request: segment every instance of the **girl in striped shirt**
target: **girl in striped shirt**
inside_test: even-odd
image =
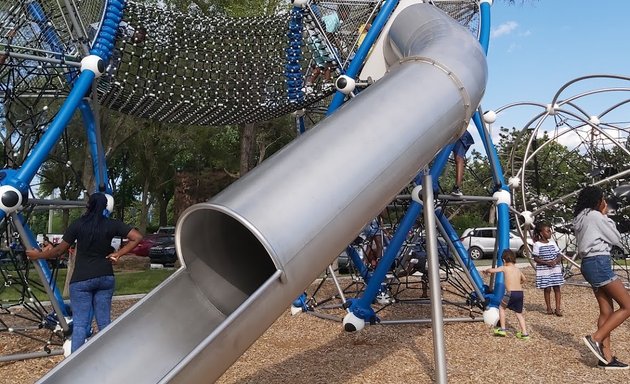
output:
[[[535,242],[532,249],[533,259],[536,263],[536,287],[544,290],[544,297],[547,310],[547,314],[559,316],[563,315],[561,307],[561,286],[564,282],[561,265],[561,256],[559,248],[555,242],[551,238],[552,235],[551,226],[548,222],[542,221],[536,224],[534,231],[534,238]],[[551,306],[551,292],[553,288],[555,300],[555,312]]]

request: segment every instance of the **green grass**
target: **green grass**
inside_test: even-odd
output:
[[[175,271],[175,269],[156,269],[158,270],[132,271],[115,272],[116,282],[114,295],[119,295],[142,294],[147,293],[158,285]],[[4,287],[0,286],[0,302],[14,302],[20,299],[21,295],[16,288],[20,289],[20,286],[16,285],[11,287]],[[58,289],[62,292],[67,270],[65,269],[60,269],[56,280]],[[44,301],[48,300],[47,294],[39,289],[34,289],[36,297],[40,300]],[[39,279],[34,269],[29,271],[29,277],[32,281],[39,282]],[[12,276],[16,273],[11,272]]]
[[[157,270],[138,271],[120,272],[116,273],[115,295],[121,295],[140,294],[147,293],[158,285],[173,273],[176,269],[155,269]]]

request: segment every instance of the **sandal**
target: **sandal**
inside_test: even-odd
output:
[[[555,315],[559,317],[562,317],[563,315],[563,311],[560,309],[556,309],[555,311]]]
[[[549,309],[547,311],[547,315],[554,315],[555,313],[553,310]]]

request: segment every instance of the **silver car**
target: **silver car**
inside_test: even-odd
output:
[[[460,239],[461,240],[471,259],[476,260],[482,259],[485,255],[490,255],[495,251],[496,235],[496,227],[483,227],[481,228],[469,228],[464,231]],[[512,251],[516,252],[517,256],[522,257],[525,251],[525,246],[520,236],[513,232],[510,232],[509,247]],[[527,243],[533,244],[529,238]]]

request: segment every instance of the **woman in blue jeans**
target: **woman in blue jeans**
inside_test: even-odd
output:
[[[608,208],[603,192],[599,187],[589,186],[580,191],[574,210],[574,229],[577,241],[578,253],[582,260],[581,271],[584,277],[592,287],[599,306],[599,315],[596,332],[583,338],[584,342],[599,360],[598,367],[605,369],[629,369],[628,365],[621,362],[612,354],[610,336],[611,332],[625,321],[630,315],[630,296],[622,283],[612,269],[611,252],[612,245],[622,247],[620,234],[613,220],[607,216]],[[619,309],[614,311],[613,300],[619,305]]]
[[[111,305],[114,288],[114,276],[112,264],[116,263],[120,257],[133,249],[142,239],[140,232],[121,221],[108,218],[113,206],[108,207],[108,199],[112,198],[101,193],[95,193],[90,196],[85,214],[73,222],[64,233],[61,243],[55,247],[44,251],[33,249],[26,252],[29,259],[50,258],[55,258],[68,251],[72,244],[77,243],[75,265],[70,282],[70,298],[73,315],[73,326],[71,352],[76,351],[85,341],[89,334],[93,314],[100,332],[111,322]],[[111,246],[112,239],[119,236],[128,238],[128,243],[117,251]]]

